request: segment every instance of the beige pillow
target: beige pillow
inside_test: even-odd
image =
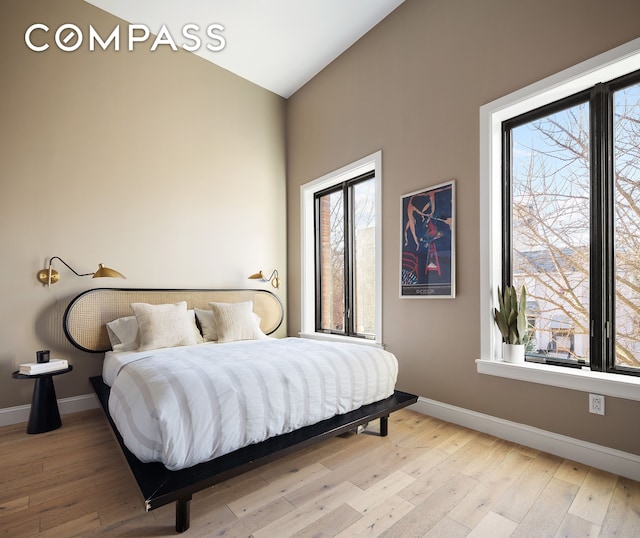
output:
[[[197,344],[202,342],[202,338],[195,323],[195,314],[191,311],[187,311],[187,304],[185,300],[174,304],[166,304],[154,305],[143,303],[130,303],[138,324],[140,343],[139,351],[162,348]]]
[[[248,340],[269,338],[260,330],[258,318],[253,312],[253,304],[252,301],[233,303],[225,303],[209,302],[213,314],[213,318],[218,332],[218,342],[229,342],[239,340]]]

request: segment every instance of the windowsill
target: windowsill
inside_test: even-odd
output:
[[[495,360],[476,359],[478,373],[537,383],[586,392],[590,392],[604,395],[632,400],[640,401],[640,377],[627,376],[618,374],[610,374],[592,371],[587,368],[579,369],[532,363],[516,364]]]
[[[385,347],[374,340],[370,340],[362,338],[357,338],[351,337],[332,334],[318,333],[304,333],[302,332],[298,334],[300,338],[305,338],[317,340],[340,342],[372,346],[381,348]]]

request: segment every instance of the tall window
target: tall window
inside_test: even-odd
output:
[[[316,331],[351,336],[375,338],[375,315],[376,275],[375,252],[376,205],[375,172],[371,172],[345,181],[315,194],[315,210],[316,276],[315,280],[316,302]]]
[[[527,360],[572,366],[589,365],[592,370],[640,375],[640,71],[636,71],[503,122],[503,282],[528,289],[530,328],[527,350]]]
[[[301,336],[325,339],[348,339],[364,344],[382,345],[381,213],[381,172],[382,152],[379,151],[301,186],[301,252],[302,256],[301,309]]]

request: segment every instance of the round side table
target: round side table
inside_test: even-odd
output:
[[[52,376],[64,374],[72,371],[73,367],[70,365],[66,369],[31,375],[21,374],[18,370],[12,373],[13,379],[34,379],[35,381],[31,407],[27,429],[27,434],[34,434],[47,432],[61,427],[61,422],[54,385]]]

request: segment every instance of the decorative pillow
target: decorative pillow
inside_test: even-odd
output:
[[[218,333],[214,318],[213,311],[209,309],[204,309],[194,308],[196,316],[200,325],[202,331],[202,335],[205,341],[214,341],[218,340]]]
[[[209,302],[212,311],[218,334],[218,342],[229,342],[239,340],[247,340],[269,338],[261,330],[259,326],[259,318],[252,312],[253,304],[252,301],[233,303],[223,303]]]
[[[126,316],[107,323],[106,328],[113,351],[129,351],[138,349],[140,342],[138,334],[138,324],[135,316]]]
[[[195,323],[195,313],[186,309],[187,304],[185,300],[174,304],[166,304],[154,305],[143,303],[131,303],[131,307],[134,312],[139,328],[140,345],[138,351],[195,344],[202,343],[202,337]]]

